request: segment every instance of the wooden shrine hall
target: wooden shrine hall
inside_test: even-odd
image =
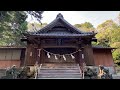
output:
[[[94,59],[93,56],[93,51],[91,43],[92,41],[96,41],[98,40],[94,37],[95,35],[95,33],[93,32],[84,32],[76,28],[72,25],[66,21],[61,13],[59,13],[56,18],[55,20],[54,20],[49,24],[38,31],[37,32],[25,33],[24,34],[24,38],[20,39],[23,41],[26,41],[27,43],[26,54],[25,65],[34,65],[37,61],[39,64],[44,63],[77,63],[81,65],[84,61],[87,65],[95,65]]]

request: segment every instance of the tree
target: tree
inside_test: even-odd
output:
[[[36,19],[37,17],[37,19],[41,24],[42,13],[45,11],[27,11],[27,13],[35,17]]]
[[[120,12],[119,14],[114,20],[120,27]]]
[[[114,29],[118,27],[118,25],[112,20],[106,20],[106,21],[99,25],[98,24],[97,30],[98,32],[103,31],[107,29]]]
[[[106,46],[110,46],[111,44],[111,43],[115,42],[115,38],[118,38],[118,36],[114,34],[118,34],[119,33],[118,28],[118,26],[114,21],[110,20],[106,20],[106,21],[99,25],[98,25],[97,29],[98,33],[96,36],[96,37],[98,40],[98,45]]]
[[[27,28],[28,26],[28,31],[33,31],[31,32],[36,31],[37,31],[41,29],[42,28],[48,24],[46,23],[42,23],[42,25],[39,23],[28,23]]]
[[[115,61],[118,60],[120,61],[120,26],[113,21],[112,20],[108,20],[102,23],[103,24],[98,25],[97,29],[98,31],[98,35],[97,33],[96,37],[98,40],[97,44],[99,45],[111,47],[117,48],[117,50],[116,48],[112,54],[113,54],[113,57]]]
[[[22,37],[22,33],[26,32],[27,30],[27,21],[26,23],[27,14],[28,12],[31,16],[32,15],[40,21],[41,20],[43,11],[0,11],[0,45],[3,46],[11,46],[11,45],[16,46],[20,46],[25,43],[21,43],[20,38]]]
[[[95,29],[91,23],[89,22],[84,22],[86,23],[79,24],[75,24],[74,26],[79,29],[83,31],[88,32],[95,31]]]
[[[40,22],[42,17],[42,13],[45,11],[24,11],[24,12],[33,16],[36,18],[38,18],[36,19]],[[10,18],[9,17],[8,12],[10,11],[0,11],[0,23],[1,21],[1,20],[5,20],[6,17]]]
[[[86,23],[79,24],[75,24],[74,26],[82,31],[87,32],[92,32],[92,31],[96,32],[96,30],[93,25],[89,22],[84,22]],[[96,42],[92,42],[92,45],[97,45],[97,43]]]
[[[1,46],[16,45],[20,45],[20,38],[22,33],[26,31],[24,30],[27,30],[27,22],[25,21],[27,17],[26,13],[22,11],[0,11],[0,32],[1,30],[0,35],[1,38],[0,39],[0,44]]]

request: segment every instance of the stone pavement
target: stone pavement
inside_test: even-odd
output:
[[[120,79],[120,73],[115,74],[111,75],[113,76],[113,79]]]

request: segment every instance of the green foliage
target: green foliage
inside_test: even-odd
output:
[[[84,23],[80,25],[86,28],[93,28],[93,25],[91,23],[87,22]]]
[[[43,24],[37,23],[28,23],[28,25],[27,26],[29,31],[32,31],[39,30],[48,24],[46,23],[41,23]]]
[[[93,46],[98,45],[97,42],[92,42],[92,44]]]
[[[120,60],[120,26],[115,23],[115,22],[111,20],[108,20],[102,23],[103,24],[98,25],[97,29],[98,33],[96,36],[96,37],[98,40],[97,44],[99,45],[111,47],[117,48],[117,50],[116,48],[112,54],[113,56],[114,61],[115,60]]]
[[[103,31],[107,29],[112,29],[115,28],[113,29],[117,28],[117,24],[113,22],[115,21],[111,20],[106,20],[106,21],[99,25],[98,24],[97,30],[99,31]]]
[[[83,31],[88,32],[95,31],[95,29],[91,23],[89,22],[84,22],[86,23],[79,24],[75,24],[74,26],[79,29]]]
[[[27,11],[27,13],[33,16],[41,23],[42,13],[45,11]]]
[[[21,44],[20,38],[22,37],[22,33],[26,32],[27,30],[27,21],[26,21],[28,14],[33,16],[39,21],[41,20],[43,11],[0,11],[0,46],[23,46],[26,44],[22,42]]]
[[[113,52],[113,56],[114,60],[120,60],[120,49],[118,49]]]
[[[94,31],[96,32],[97,30],[97,33],[95,37],[97,38],[97,44],[96,42],[92,42],[92,45],[99,45],[107,47],[113,47],[118,49],[115,49],[113,53],[112,52],[113,56],[113,58],[116,62],[116,60],[120,60],[120,25],[116,24],[113,20],[106,20],[106,21],[98,25],[99,26],[95,29],[91,23],[87,22],[80,24],[75,24],[74,26],[79,29],[85,31],[85,32]],[[119,20],[118,20],[120,24],[120,14],[118,17]]]
[[[107,46],[109,47],[110,46],[110,43],[109,43],[110,42],[110,36],[109,36],[110,34],[109,34],[109,30],[106,30],[106,31],[102,31],[98,33],[98,34],[96,35],[97,40],[99,41],[97,42],[98,45]],[[109,34],[109,35],[108,34]]]
[[[115,43],[111,44],[111,47],[115,47],[116,49],[113,51],[112,56],[113,54],[113,59],[116,60],[120,60],[120,42],[113,42]]]
[[[0,18],[0,38],[1,36],[0,41],[0,46],[11,46],[11,45],[16,46],[20,46],[24,43],[21,43],[20,39],[22,35],[22,33],[24,33],[27,29],[27,22],[25,21],[27,17],[26,13],[23,11],[0,11],[0,15],[1,13]]]

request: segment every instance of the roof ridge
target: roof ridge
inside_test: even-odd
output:
[[[50,23],[39,30],[35,32],[34,33],[34,34],[38,34],[42,33],[46,32],[45,33],[51,29],[51,28],[55,26],[57,22],[59,22],[63,24],[67,27],[69,28],[67,29],[69,29],[77,34],[83,34],[81,33],[85,34],[89,33],[87,34],[92,34],[92,32],[85,32],[77,28],[64,19],[63,15],[60,13],[58,14],[57,14],[56,18]]]
[[[57,18],[64,18],[62,14],[60,13],[58,13],[56,17]]]

